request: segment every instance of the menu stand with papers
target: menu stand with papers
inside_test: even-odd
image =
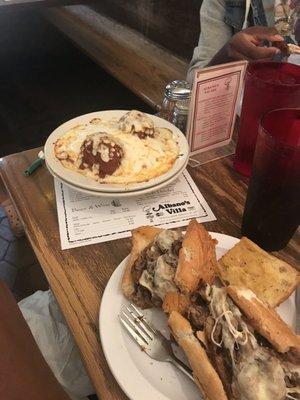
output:
[[[235,145],[232,138],[237,111],[242,91],[245,73],[247,65],[247,61],[239,61],[196,70],[195,75],[192,92],[188,123],[187,137],[190,147],[190,165],[195,166],[206,163],[219,158],[227,156],[235,152]]]

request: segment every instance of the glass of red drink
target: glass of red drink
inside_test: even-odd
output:
[[[300,108],[296,109],[282,109],[270,111],[262,117],[259,129],[253,163],[253,168],[248,190],[242,225],[242,235],[246,236],[264,249],[270,251],[279,250],[286,246],[298,227],[300,219]]]
[[[254,62],[249,64],[245,78],[245,85],[239,133],[234,164],[234,168],[243,175],[250,176],[258,130],[259,120],[267,111],[274,109],[299,107],[300,103],[300,66],[282,62]]]

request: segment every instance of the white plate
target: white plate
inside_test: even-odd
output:
[[[153,360],[140,350],[138,346],[119,323],[118,315],[128,302],[123,295],[121,289],[121,280],[127,258],[121,262],[112,275],[104,292],[101,304],[99,318],[100,335],[103,350],[110,369],[122,389],[131,400],[200,400],[200,393],[196,385],[169,363],[164,363]],[[143,310],[148,319],[168,337],[169,332],[166,322],[166,317],[162,311],[155,309]],[[238,238],[216,233],[211,233],[211,237],[218,239],[217,252],[218,259],[238,242]],[[296,314],[294,295],[279,307],[279,312],[286,322],[293,326]]]
[[[73,185],[62,178],[56,175],[46,163],[48,170],[53,177],[59,180],[66,185],[72,189],[83,193],[91,196],[102,197],[124,198],[144,195],[161,189],[166,186],[170,184],[179,177],[184,170],[185,166],[174,175],[170,179],[159,184],[155,186],[144,189],[134,191],[124,192],[104,192],[89,190],[79,187]]]
[[[161,176],[154,178],[146,182],[127,184],[112,184],[100,183],[79,173],[70,170],[64,167],[59,160],[55,157],[54,150],[54,145],[55,141],[73,127],[80,124],[84,124],[95,118],[109,119],[114,118],[118,119],[129,111],[121,110],[110,110],[91,113],[80,116],[70,120],[56,128],[50,135],[47,140],[44,149],[46,163],[57,176],[74,186],[89,190],[104,192],[125,192],[144,189],[155,186],[169,179],[186,166],[189,154],[189,149],[187,141],[185,137],[181,131],[169,122],[156,116],[147,114],[153,120],[156,127],[163,127],[172,130],[174,139],[178,142],[179,148],[179,156],[170,170]]]

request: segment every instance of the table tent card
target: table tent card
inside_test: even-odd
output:
[[[196,69],[192,92],[189,114],[187,135],[190,148],[190,165],[194,166],[208,162],[234,153],[235,150],[232,138],[237,112],[241,96],[247,63],[247,61],[239,61],[201,69]]]
[[[200,222],[212,221],[216,219],[210,208],[187,171],[185,171],[175,182],[157,191],[135,197],[113,198],[90,196],[72,189],[55,178],[55,187],[61,244],[62,249],[67,249],[131,236],[131,230],[142,225],[153,225],[165,228],[174,228],[187,225],[190,219],[195,218]]]

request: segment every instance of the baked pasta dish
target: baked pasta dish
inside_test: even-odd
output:
[[[63,166],[101,183],[110,183],[123,184],[144,182],[168,172],[172,167],[179,155],[179,147],[173,133],[170,129],[155,126],[153,121],[149,116],[138,111],[133,110],[124,114],[119,120],[115,118],[109,119],[95,118],[85,124],[75,126],[60,137],[54,144],[55,157],[59,160]]]

